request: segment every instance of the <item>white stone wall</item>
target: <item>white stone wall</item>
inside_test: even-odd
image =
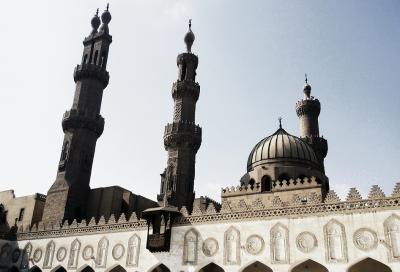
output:
[[[290,271],[301,262],[311,259],[323,265],[331,272],[345,272],[352,265],[368,257],[390,266],[393,272],[400,271],[400,212],[396,210],[385,210],[377,212],[358,213],[323,216],[314,216],[286,218],[276,218],[269,220],[227,222],[223,223],[187,225],[172,227],[171,252],[151,253],[146,249],[146,230],[118,232],[67,237],[39,239],[18,242],[19,249],[24,249],[29,242],[32,246],[30,256],[38,267],[44,271],[51,271],[61,265],[69,271],[78,271],[88,264],[97,271],[107,271],[119,264],[128,271],[148,272],[162,262],[172,271],[196,272],[212,261],[222,267],[226,272],[241,271],[250,264],[258,260],[276,272]],[[137,251],[128,250],[130,238],[135,235],[141,240]],[[51,265],[45,266],[46,247],[51,251],[54,247],[54,254]],[[77,259],[72,262],[70,257],[72,252],[77,252]],[[23,260],[21,256],[15,265],[19,266]],[[130,266],[126,266],[129,252]],[[95,259],[90,259],[91,248]],[[0,260],[5,256],[3,251],[0,255]],[[75,240],[75,248],[70,251]],[[65,248],[65,257],[61,256]],[[136,263],[135,254],[139,254]],[[55,242],[52,247],[50,241]],[[28,264],[32,267],[32,261]]]

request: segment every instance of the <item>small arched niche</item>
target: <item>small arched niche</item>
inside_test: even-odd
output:
[[[258,261],[257,261],[247,266],[242,270],[240,271],[245,272],[273,272],[273,270],[264,264]]]
[[[207,265],[199,270],[198,272],[224,272],[224,270],[219,266],[214,263],[211,263]]]
[[[83,267],[76,271],[81,272],[95,272],[95,270],[89,266],[87,265]]]
[[[172,272],[163,264],[161,264],[159,265],[153,269],[148,272]]]
[[[67,272],[67,271],[64,267],[60,266],[57,267],[53,270],[50,272]]]
[[[386,265],[374,259],[368,257],[368,258],[365,259],[358,262],[351,266],[348,270],[348,272],[392,272],[392,270]]]
[[[319,263],[312,260],[307,260],[295,266],[291,271],[292,272],[328,272],[328,269]]]
[[[262,192],[270,192],[272,189],[272,181],[270,176],[268,175],[264,175],[261,180],[261,188]]]

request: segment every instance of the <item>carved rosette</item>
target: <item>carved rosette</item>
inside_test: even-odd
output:
[[[41,260],[42,254],[42,249],[38,248],[34,251],[33,255],[33,259],[35,263],[39,262]]]
[[[119,243],[115,245],[112,250],[112,255],[115,260],[119,260],[124,256],[125,252],[125,247],[121,244]]]
[[[317,239],[316,238],[314,234],[310,232],[303,232],[299,234],[296,239],[296,245],[297,247],[301,252],[308,253],[315,249],[318,245]]]
[[[353,242],[355,246],[359,249],[364,251],[368,251],[373,249],[377,247],[378,243],[378,239],[376,233],[370,229],[366,228],[360,228],[354,233],[353,238]]]
[[[59,262],[62,262],[65,258],[67,255],[67,249],[64,247],[60,247],[57,252],[56,257]]]
[[[208,238],[203,242],[202,249],[202,250],[205,256],[210,257],[214,256],[217,252],[219,248],[219,246],[217,240],[213,238]]]
[[[89,259],[93,258],[94,250],[92,246],[90,245],[88,245],[83,249],[82,254],[82,258],[85,260],[91,260]]]
[[[256,255],[260,253],[264,248],[265,243],[262,237],[258,235],[252,235],[248,237],[246,241],[246,247],[245,247],[247,252],[252,255]]]

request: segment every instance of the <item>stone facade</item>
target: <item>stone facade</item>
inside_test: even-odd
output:
[[[324,160],[328,148],[327,141],[319,135],[318,117],[321,109],[320,101],[311,96],[311,86],[306,82],[303,90],[306,97],[296,104],[296,112],[300,120],[301,136],[297,137],[286,132],[280,123],[278,130],[255,145],[247,160],[247,173],[240,179],[240,185],[221,189],[221,204],[207,197],[194,198],[195,156],[201,144],[201,128],[195,124],[195,107],[201,89],[195,81],[198,57],[191,52],[194,36],[189,23],[189,31],[185,36],[187,52],[179,55],[177,61],[179,72],[178,80],[173,84],[172,93],[175,105],[173,122],[165,127],[164,144],[168,154],[167,168],[161,175],[161,189],[156,202],[140,196],[118,186],[90,189],[89,182],[96,141],[103,131],[104,120],[100,114],[102,93],[108,82],[106,65],[111,38],[108,27],[111,17],[108,7],[99,19],[97,12],[92,21],[92,31],[85,41],[82,62],[75,70],[76,91],[72,108],[63,117],[64,140],[56,179],[47,196],[38,195],[16,199],[12,191],[0,192],[0,271],[71,271],[210,272],[287,272],[343,272],[381,272],[400,271],[400,184],[396,184],[393,192],[389,197],[375,184],[366,199],[353,187],[344,201],[330,188],[328,178],[325,174]],[[27,214],[20,222],[13,220],[24,204]]]

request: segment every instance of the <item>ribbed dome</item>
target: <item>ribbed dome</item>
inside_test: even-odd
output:
[[[283,128],[279,128],[276,132],[260,141],[252,150],[249,156],[247,166],[248,171],[252,170],[254,166],[262,164],[282,162],[285,161],[302,161],[314,165],[318,165],[318,160],[312,147],[301,139],[286,132]]]

